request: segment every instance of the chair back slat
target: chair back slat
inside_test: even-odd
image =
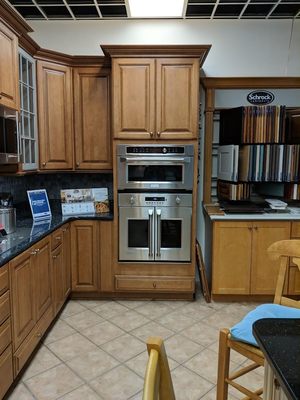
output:
[[[155,400],[159,399],[164,400],[176,400],[168,362],[167,356],[162,338],[158,337],[150,337],[147,341],[147,347],[149,358],[145,378],[143,400]],[[160,372],[155,375],[153,371],[150,371],[150,359],[153,349],[158,355],[157,365],[155,369]],[[155,393],[155,387],[158,387],[158,392]],[[154,382],[153,380],[154,374],[156,378]],[[150,385],[154,389],[149,390]],[[153,365],[151,370],[155,370]],[[158,397],[155,396],[159,393]],[[151,362],[154,365],[154,361]]]
[[[268,251],[270,258],[274,260],[280,259],[280,263],[276,286],[274,299],[274,303],[290,307],[296,308],[300,308],[300,301],[295,300],[287,297],[283,295],[285,287],[285,282],[287,282],[288,277],[288,273],[290,266],[290,259],[297,266],[300,272],[300,240],[294,239],[286,240],[278,241],[269,246]]]
[[[143,396],[143,400],[159,400],[159,389],[160,377],[159,358],[159,354],[157,350],[151,349],[145,375],[144,392]]]

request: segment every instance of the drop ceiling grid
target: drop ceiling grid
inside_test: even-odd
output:
[[[42,20],[54,20],[111,19],[126,19],[130,15],[128,11],[128,1],[122,0],[7,0],[21,15],[27,19]],[[287,19],[300,18],[300,0],[196,0],[188,0],[185,6],[185,13],[184,18],[189,19]]]

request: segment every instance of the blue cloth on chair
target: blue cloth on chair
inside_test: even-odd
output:
[[[289,307],[284,306],[276,304],[264,304],[259,306],[250,312],[238,323],[230,329],[232,339],[250,344],[259,347],[252,333],[252,326],[254,322],[260,319],[267,318],[300,318],[300,309]]]

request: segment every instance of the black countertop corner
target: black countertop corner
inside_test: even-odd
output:
[[[290,400],[300,400],[300,319],[287,319],[267,318],[256,321],[253,325],[253,333],[260,347],[286,395]]]
[[[27,215],[22,215],[17,218],[17,227],[15,232],[6,236],[3,236],[0,240],[0,268],[13,258],[24,251],[31,246],[66,223],[76,220],[95,220],[108,221],[113,220],[113,213],[92,214],[88,214],[72,216],[64,216],[58,212],[53,214],[51,220],[45,220],[34,223],[32,218]]]

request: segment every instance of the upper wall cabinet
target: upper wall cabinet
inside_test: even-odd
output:
[[[74,110],[75,132],[75,168],[84,170],[103,169],[112,169],[111,152],[110,119],[110,71],[101,67],[83,67],[74,69]]]
[[[37,61],[37,68],[38,106],[39,132],[39,141],[40,169],[44,170],[73,169],[73,131],[72,108],[72,75],[70,67],[41,61]]]
[[[19,109],[19,101],[18,78],[18,41],[17,36],[0,21],[0,90],[0,105],[1,105],[17,110]]]
[[[128,46],[106,46],[102,49],[112,57],[113,117],[113,128],[114,138],[123,139],[196,139],[198,132],[199,88],[199,70],[209,50],[209,46]]]

